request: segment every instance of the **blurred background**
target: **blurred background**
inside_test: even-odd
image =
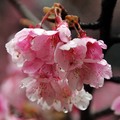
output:
[[[18,0],[21,2],[37,17],[41,20],[44,14],[43,14],[42,10],[44,6],[48,6],[48,7],[53,5],[53,3],[57,2],[61,3],[68,12],[70,14],[76,15],[80,17],[81,22],[87,23],[96,21],[99,18],[101,10],[101,4],[102,0]],[[16,9],[10,4],[9,0],[0,0],[0,84],[2,85],[5,81],[5,80],[8,76],[8,69],[12,69],[8,67],[9,65],[9,57],[7,53],[5,48],[5,44],[10,40],[11,36],[17,32],[22,29],[23,26],[20,23],[20,18],[22,17]],[[120,90],[120,86],[112,83],[108,83],[104,85],[104,87],[96,91],[94,99],[94,101],[98,101],[100,98],[99,104],[95,102],[93,102],[93,111],[100,109],[106,105],[106,106],[111,104],[113,100],[116,96],[120,95],[119,88]],[[112,65],[113,75],[116,76],[120,76],[120,53],[119,55],[120,49],[120,44],[116,44],[109,50],[105,57],[107,59],[108,63]],[[120,36],[120,1],[118,0],[114,11],[112,24],[111,35],[111,36],[115,36],[116,35]],[[97,30],[86,30],[89,37],[90,36],[99,39],[99,31]],[[108,118],[106,118],[106,120],[111,120]]]

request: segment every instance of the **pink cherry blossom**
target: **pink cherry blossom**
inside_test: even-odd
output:
[[[97,87],[102,87],[104,83],[104,78],[109,79],[112,77],[111,65],[108,64],[106,60],[102,59],[102,60],[96,63],[87,63],[83,64],[82,68],[80,70],[80,76],[82,81],[86,84],[88,84],[92,87],[99,88]]]
[[[73,104],[79,109],[82,110],[86,110],[89,104],[89,102],[92,98],[92,95],[85,91],[83,87],[80,91],[78,91],[76,90],[74,95],[73,93],[72,100]]]
[[[54,55],[54,51],[55,47],[54,45],[57,40],[58,37],[54,37],[57,35],[58,31],[46,31],[43,29],[38,28],[32,29],[28,28],[24,28],[24,29],[17,33],[13,39],[9,42],[6,45],[6,46],[8,53],[10,53],[14,62],[19,66],[22,68],[25,73],[33,73],[37,71],[44,63],[49,64],[53,64],[54,62],[54,58],[53,60]]]
[[[55,60],[57,64],[58,62],[58,64],[63,70],[67,71],[74,68],[78,66],[81,66],[83,64],[83,60],[85,57],[86,49],[84,40],[83,42],[78,39],[75,39],[71,41],[66,44],[61,43],[60,42],[56,48],[55,55]]]
[[[70,85],[72,89],[77,89],[75,88],[79,89],[81,88],[83,84],[88,84],[92,87],[99,88],[97,87],[102,87],[104,83],[104,78],[109,79],[110,79],[111,76],[112,78],[111,66],[108,64],[107,63],[105,60],[101,60],[100,62],[94,63],[84,63],[81,68],[77,68],[68,72],[67,77],[69,82],[69,86]]]
[[[18,110],[22,110],[20,109],[22,108],[24,103],[25,103],[27,99],[24,93],[24,91],[22,91],[20,87],[21,83],[21,78],[22,80],[25,76],[26,78],[26,74],[23,73],[11,60],[12,59],[9,59],[9,63],[6,70],[7,74],[6,78],[3,81],[0,87],[1,88],[0,90],[3,95],[4,95],[5,99],[7,99],[8,103],[9,104],[14,107],[18,109]],[[13,93],[14,90],[14,95]]]
[[[26,93],[28,98],[32,101],[37,101],[41,98],[45,101],[46,101],[48,105],[51,105],[54,99],[53,99],[55,96],[55,92],[52,86],[51,81],[47,81],[49,80],[46,78],[41,79],[41,78],[39,79],[38,77],[37,81],[35,78],[28,77],[30,78],[25,78],[22,83],[24,84],[22,86],[23,88],[26,87]]]
[[[65,111],[63,112],[71,111],[73,106],[74,105],[80,109],[82,110],[86,109],[89,103],[89,102],[92,98],[92,96],[88,93],[85,92],[83,88],[81,91],[71,91],[71,89],[68,84],[67,80],[58,81],[54,80],[53,79],[49,80],[46,78],[39,78],[29,77],[24,79],[23,78],[22,84],[22,88],[26,88],[26,94],[29,99],[34,102],[36,101],[41,107],[41,108],[45,110],[48,109],[48,110],[52,108],[53,108],[58,111]]]
[[[58,62],[59,67],[65,71],[66,73],[66,77],[70,86],[73,90],[82,88],[83,84],[90,84],[90,86],[98,88],[98,87],[102,87],[104,82],[104,78],[108,79],[112,76],[111,67],[103,58],[102,48],[106,50],[106,46],[102,40],[98,41],[94,39],[86,37],[82,38],[76,38],[69,42],[65,44],[61,43],[60,42],[56,48],[55,55],[55,60],[57,64]]]
[[[21,110],[21,109],[25,103],[26,101],[26,97],[24,93],[25,92],[21,90],[20,87],[21,79],[22,79],[26,76],[20,71],[17,70],[15,71],[8,76],[4,81],[1,86],[1,91],[2,93],[8,101],[9,104],[20,110]],[[13,93],[14,90],[14,95]]]
[[[53,64],[54,62],[54,51],[56,42],[57,42],[59,41],[56,41],[60,39],[55,39],[58,37],[54,35],[57,34],[57,31],[46,31],[46,33],[44,33],[44,34],[33,39],[31,47],[32,50],[35,51],[36,55],[36,57],[42,60],[42,61],[47,63],[48,64]]]
[[[37,58],[31,61],[26,61],[23,66],[22,68],[24,72],[25,73],[29,73],[29,74],[37,72],[41,67],[44,63],[44,62]]]
[[[54,108],[59,111],[65,111],[63,112],[67,111],[71,111],[72,109],[73,103],[71,102],[72,92],[66,81],[60,81],[59,84],[59,88],[56,89],[56,102],[54,104]]]
[[[66,43],[71,40],[71,32],[68,27],[68,24],[65,22],[63,22],[59,24],[57,30],[59,32],[59,36],[61,40],[62,41]]]
[[[30,59],[34,59],[34,53],[30,50],[29,46],[30,48],[30,41],[32,40],[32,36],[33,38],[39,34],[37,33],[41,34],[45,31],[41,29],[40,30],[38,29],[29,29],[25,28],[23,29],[17,33],[13,39],[6,44],[6,48],[8,53],[12,56],[12,60],[19,66],[22,67],[24,63],[26,60],[27,59],[32,60]],[[25,57],[29,56],[28,57],[28,58]]]
[[[54,110],[55,109],[58,111],[64,111],[66,113],[69,111],[71,111],[73,107],[73,105],[77,107],[78,109],[83,110],[87,109],[88,105],[89,105],[89,101],[92,99],[92,95],[85,91],[83,87],[80,91],[75,90],[77,91],[72,92],[70,88],[68,87],[70,86],[65,86],[61,89],[64,89],[60,92],[63,92],[59,95],[62,95],[62,98],[57,100],[56,101],[53,105],[54,106]]]
[[[114,100],[112,104],[111,109],[115,111],[114,112],[116,115],[120,115],[120,96],[118,97]]]
[[[90,59],[95,60],[101,60],[104,56],[103,52],[102,54],[102,49],[106,49],[107,47],[104,43],[104,42],[100,40],[98,41],[94,40],[96,39],[91,38],[87,38],[83,37],[85,38],[81,38],[87,42],[86,45],[87,46],[86,59],[88,59],[92,60]]]
[[[92,38],[85,37],[80,39],[78,38],[76,38],[72,40],[65,44],[61,43],[59,43],[56,49],[55,56],[55,60],[61,67],[62,68],[65,70],[70,69],[71,65],[72,67],[75,66],[73,67],[81,66],[84,61],[89,62],[94,62],[102,60],[103,56],[102,49],[103,47],[105,50],[106,46],[103,42],[103,41],[99,40],[101,41],[96,41],[96,40]]]

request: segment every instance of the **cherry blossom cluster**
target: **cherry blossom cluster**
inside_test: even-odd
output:
[[[36,101],[43,109],[49,109],[53,108],[58,111],[62,111],[66,112],[72,110],[73,105],[81,110],[85,110],[88,107],[89,103],[93,96],[84,90],[84,85],[86,84],[92,87],[97,88],[102,87],[104,83],[104,78],[108,79],[112,76],[111,67],[103,57],[104,57],[102,50],[107,48],[107,47],[102,40],[98,40],[88,37],[84,35],[74,38],[72,38],[72,34],[69,28],[68,23],[59,16],[56,16],[56,22],[57,24],[54,30],[46,30],[42,28],[25,28],[20,31],[16,34],[15,34],[14,38],[7,43],[6,46],[7,51],[12,57],[13,62],[15,62],[17,66],[21,68],[22,71],[28,75],[28,77],[22,80],[22,88],[26,88],[26,94],[28,98],[32,101]],[[79,34],[81,35],[81,30]]]

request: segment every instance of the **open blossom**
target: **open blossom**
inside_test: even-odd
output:
[[[1,91],[2,93],[8,101],[8,103],[20,110],[21,110],[21,109],[25,103],[26,101],[26,97],[23,91],[21,89],[20,91],[20,86],[21,78],[22,80],[25,76],[21,71],[17,71],[16,69],[16,72],[14,71],[15,72],[8,76],[4,81],[1,86]],[[13,93],[14,90],[14,95]]]
[[[120,96],[118,97],[114,100],[112,104],[111,109],[115,111],[114,112],[116,115],[120,115]]]
[[[34,77],[30,77],[23,79],[22,84],[22,88],[26,88],[26,93],[28,98],[32,101],[36,101],[40,105],[42,109],[49,109],[53,108],[58,111],[65,111],[63,112],[71,111],[74,104],[78,109],[85,110],[89,104],[89,102],[92,98],[92,96],[83,89],[79,91],[77,91],[77,90],[73,92],[70,88],[66,81],[56,81],[52,79],[49,82],[47,79],[43,80],[43,81],[38,78],[39,79],[35,79]]]
[[[59,43],[56,49],[55,56],[55,60],[61,68],[62,69],[66,72],[66,77],[68,80],[69,84],[72,89],[81,89],[84,83],[85,84],[90,84],[90,86],[98,88],[98,87],[102,87],[104,82],[104,78],[108,79],[112,76],[111,67],[103,58],[103,56],[102,49],[106,49],[106,46],[102,40],[98,41],[92,38],[85,37],[83,38],[76,38],[69,42],[65,44],[61,43]]]
[[[37,72],[42,66],[42,65],[47,64],[54,64],[54,53],[56,46],[59,41],[64,42],[68,42],[70,39],[71,34],[70,31],[67,26],[67,23],[63,23],[55,30],[47,31],[43,29],[37,28],[31,29],[33,28],[25,28],[21,30],[21,31],[17,33],[13,39],[6,44],[6,47],[8,52],[12,57],[13,61],[17,64],[18,67],[22,68],[22,69],[24,72],[29,74]],[[66,33],[64,32],[67,31]]]
[[[68,70],[73,68],[73,66],[76,67],[81,67],[81,66],[83,63],[84,62],[92,63],[102,60],[103,57],[102,48],[106,49],[106,45],[101,40],[99,41],[94,40],[96,39],[86,37],[84,38],[76,38],[72,40],[65,44],[61,43],[59,43],[57,49],[56,47],[55,59],[56,61],[60,66],[61,67],[63,68],[61,69]],[[66,66],[63,65],[67,64],[66,65]]]
[[[14,62],[17,63],[18,66],[22,67],[23,71],[26,73],[33,73],[37,71],[44,63],[48,64],[52,64],[54,63],[53,59],[54,49],[54,38],[57,33],[57,31],[46,31],[42,29],[36,28],[35,29],[25,28],[16,34],[14,38],[9,42],[6,45],[6,46],[8,53],[10,53]],[[44,49],[44,53],[43,51]]]
[[[88,84],[92,87],[99,88],[97,87],[102,87],[104,83],[104,78],[109,79],[111,76],[111,66],[104,60],[99,61],[101,62],[93,63],[84,63],[81,68],[75,68],[75,69],[68,72],[67,76],[69,83],[69,84],[71,87],[71,88],[75,89],[77,86],[77,89],[81,89],[79,88],[82,87],[83,84]]]
[[[68,24],[65,22],[63,22],[58,26],[57,31],[59,32],[59,36],[61,40],[62,41],[66,43],[69,41],[70,41],[71,37],[71,32],[68,27]]]

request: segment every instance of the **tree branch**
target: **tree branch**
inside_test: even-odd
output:
[[[32,21],[35,25],[39,23],[40,21],[38,18],[33,15],[27,7],[20,2],[20,0],[9,0],[9,1],[18,11],[22,16]]]
[[[118,77],[113,77],[110,79],[105,81],[108,82],[112,82],[118,84],[120,84],[120,76],[116,76]]]
[[[96,120],[98,118],[108,115],[112,114],[114,112],[109,108],[107,108],[103,110],[95,113],[92,115],[92,118]]]
[[[110,37],[111,28],[111,24],[113,16],[113,13],[117,0],[102,0],[102,9],[101,14],[99,19],[100,23],[100,27],[101,25],[100,30],[100,39],[105,40],[103,41],[107,44],[108,48],[112,45],[110,43],[110,39],[111,35]]]
[[[118,37],[114,37],[110,38],[111,46],[115,44],[120,43],[120,36],[116,36]]]
[[[107,45],[109,49],[111,45],[110,40],[110,36],[111,38],[110,33],[111,29],[111,25],[113,14],[114,8],[116,4],[116,1],[118,0],[102,0],[102,8],[100,17],[98,21],[100,21],[96,24],[91,26],[90,24],[91,29],[93,29],[92,27],[96,25],[98,26],[94,28],[99,28],[100,26],[100,39],[102,39]],[[109,109],[106,109],[97,113],[95,113],[92,117],[90,113],[91,104],[90,104],[87,110],[82,112],[81,115],[81,120],[92,120],[105,115],[112,114],[110,113],[114,112]],[[112,78],[111,81],[113,81],[115,79],[116,82],[118,82],[118,79]],[[104,51],[105,53],[107,52],[105,51]],[[87,26],[88,28],[88,23]]]
[[[84,29],[90,29],[95,30],[100,28],[100,22],[98,21],[91,23],[84,23],[80,22],[81,27]]]

